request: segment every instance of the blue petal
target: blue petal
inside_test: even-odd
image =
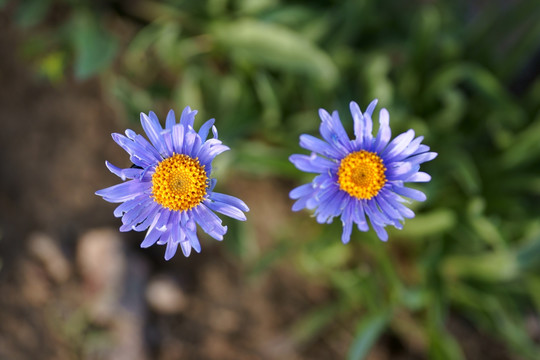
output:
[[[419,136],[410,142],[410,144],[404,149],[400,152],[392,156],[387,156],[386,159],[388,161],[401,161],[405,159],[413,154],[417,153],[417,152],[421,145],[421,141],[423,140],[423,136]]]
[[[415,164],[421,164],[425,162],[430,161],[437,157],[438,154],[434,152],[426,152],[428,153],[424,153],[416,155],[415,155],[407,159],[407,161],[408,161]]]
[[[305,208],[306,208],[306,204],[310,197],[305,197],[301,198],[294,203],[292,207],[292,211],[297,212],[295,211],[299,211]]]
[[[187,257],[189,256],[191,252],[191,248],[192,248],[189,241],[184,241],[180,243],[182,251],[185,257]]]
[[[399,135],[393,140],[392,140],[388,146],[381,154],[384,160],[389,160],[401,153],[411,142],[414,137],[414,131],[411,129],[406,132]]]
[[[209,180],[209,184],[207,190],[208,193],[212,193],[217,183],[217,179],[213,178],[212,178],[210,179]]]
[[[173,148],[175,153],[178,154],[182,154],[183,145],[184,141],[184,128],[181,124],[177,124],[173,126],[172,131]]]
[[[349,203],[349,206],[346,206],[343,211],[341,218],[343,226],[343,231],[342,235],[341,240],[344,244],[347,244],[350,240],[351,235],[352,231],[353,220],[352,217],[352,209],[353,205]]]
[[[370,219],[372,226],[380,240],[381,240],[385,242],[388,240],[388,235],[384,227],[385,226],[380,226],[371,221],[371,219]]]
[[[142,148],[146,152],[154,158],[158,162],[162,160],[163,158],[159,152],[141,135],[137,134],[133,134],[131,138],[134,142]]]
[[[155,113],[151,112],[150,111],[149,116],[143,113],[140,114],[140,118],[142,126],[149,139],[154,146],[159,152],[162,156],[166,156],[167,151],[166,150],[161,132],[163,130]]]
[[[354,132],[356,139],[356,145],[363,149],[363,138],[364,118],[360,108],[356,102],[352,101],[349,105],[350,111],[353,118],[354,128]]]
[[[349,195],[343,191],[340,191],[336,189],[332,189],[332,191],[328,191],[320,200],[320,203],[325,205],[319,207],[316,212],[317,216],[316,220],[320,223],[331,222],[332,218],[342,213],[343,208],[345,200]]]
[[[247,220],[245,214],[238,208],[228,204],[220,202],[205,201],[204,204],[209,208],[214,211],[218,212],[222,214],[238,220],[243,221]]]
[[[175,254],[179,243],[175,241],[173,241],[172,236],[170,236],[168,242],[167,240],[167,244],[165,253],[164,257],[166,261],[170,260]]]
[[[201,246],[198,238],[195,232],[188,232],[188,236],[190,244],[192,247],[198,253],[202,252],[201,251]]]
[[[155,225],[155,226],[159,231],[163,232],[168,228],[170,227],[169,222],[173,213],[173,211],[171,211],[165,208],[163,208],[159,219]]]
[[[190,126],[184,136],[184,142],[182,152],[183,154],[190,155],[194,142],[195,144],[195,139],[198,135],[197,134]]]
[[[150,190],[152,184],[148,182],[141,182],[137,180],[131,180],[126,182],[122,183],[103,189],[96,191],[96,195],[104,197],[102,198],[109,202],[116,203],[123,202],[134,198]]]
[[[336,111],[331,115],[323,109],[319,109],[319,115],[321,119],[320,132],[323,138],[330,144],[336,148],[341,150],[346,153],[351,151],[352,147],[350,144],[350,139],[345,131]]]
[[[363,148],[369,151],[372,151],[373,143],[373,137],[372,133],[373,129],[373,122],[370,114],[366,112],[364,115],[363,141]]]
[[[189,127],[193,127],[195,115],[197,114],[197,110],[192,111],[190,107],[188,105],[183,111],[180,118],[180,124],[182,124],[186,129]]]
[[[171,234],[172,227],[171,227],[169,228],[168,228],[163,232],[161,236],[157,241],[157,245],[163,245],[167,244],[170,238]]]
[[[415,152],[410,155],[414,155],[419,154],[421,153],[424,153],[430,150],[430,147],[426,145],[422,144],[421,144]]]
[[[173,127],[176,123],[175,112],[171,109],[168,113],[166,119],[166,129],[172,130]]]
[[[291,155],[288,160],[293,163],[298,169],[306,172],[315,173],[323,173],[328,172],[330,168],[337,170],[338,165],[336,163],[324,158],[319,157],[314,152],[310,156],[297,154]]]
[[[410,182],[428,182],[431,180],[431,176],[428,174],[424,172],[416,172],[406,179],[403,181]]]
[[[185,230],[187,237],[189,240],[190,244],[195,251],[199,253],[201,252],[201,246],[198,238],[196,232],[196,225],[194,221],[190,219],[185,221],[186,225],[185,226]]]
[[[208,135],[209,131],[212,127],[214,125],[215,119],[211,119],[207,121],[206,121],[200,128],[198,133],[203,142],[207,140]]]
[[[181,223],[181,212],[179,211],[175,211],[175,216],[173,220],[172,230],[171,234],[174,242],[179,243],[183,242],[186,240],[186,236],[185,232]]]
[[[223,235],[227,232],[227,227],[222,225],[221,219],[208,208],[204,204],[200,204],[191,210],[198,225],[209,235],[217,240],[223,240]]]
[[[376,139],[373,148],[374,152],[379,153],[386,147],[391,138],[391,129],[389,125],[389,113],[384,107],[379,114],[379,124],[380,124]]]
[[[216,156],[231,149],[227,146],[221,144],[209,145],[206,144],[211,140],[209,140],[202,146],[198,155],[199,160],[202,165],[209,165],[213,160]]]
[[[314,196],[307,200],[307,208],[311,210],[312,209],[316,208],[320,204],[324,204],[326,200],[336,195],[339,190],[336,186],[328,186],[330,187],[321,188],[316,192],[314,192]]]
[[[398,179],[402,176],[409,173],[413,167],[412,163],[406,162],[395,162],[390,164],[389,164],[385,174],[388,180],[391,180]]]
[[[115,209],[113,213],[115,217],[122,217],[124,213],[125,213],[134,208],[135,206],[140,205],[145,202],[153,202],[149,195],[147,194],[142,194],[130,200],[124,202]]]
[[[144,147],[130,139],[122,135],[117,133],[113,133],[112,136],[113,140],[121,147],[130,155],[130,160],[136,165],[144,168],[155,163],[159,161],[160,157],[159,153],[152,147],[148,144],[151,149],[148,149]]]
[[[338,149],[329,145],[329,144],[322,140],[307,134],[300,135],[300,146],[306,149],[334,159],[340,159],[347,155],[348,153],[342,149]]]
[[[158,240],[164,233],[167,228],[166,225],[170,217],[171,213],[172,212],[168,210],[163,208],[160,211],[159,215],[156,215],[152,223],[149,228],[146,236],[140,246],[144,248],[148,247],[156,243]]]
[[[389,203],[405,218],[414,218],[415,215],[413,211],[401,203],[407,201],[399,196],[399,195],[385,189],[383,189],[379,195],[384,198]]]
[[[343,231],[342,235],[341,240],[343,243],[343,244],[347,244],[350,240],[351,235],[352,231],[352,228],[353,222],[350,220],[346,222],[343,222]]]
[[[289,196],[292,199],[298,199],[304,196],[312,194],[314,190],[313,187],[312,183],[308,183],[300,186],[290,191]]]
[[[129,168],[123,169],[116,166],[107,161],[105,163],[110,172],[116,175],[122,179],[124,182],[126,179],[130,179],[139,178],[143,172],[143,169],[135,168]]]
[[[354,221],[356,223],[359,230],[364,232],[369,230],[369,227],[367,223],[363,202],[357,199],[353,199],[355,200],[351,203],[351,207],[354,203],[354,207],[352,215],[353,215]]]
[[[202,142],[200,137],[197,133],[194,140],[194,142],[190,151],[188,154],[190,157],[194,158],[198,157],[195,155],[198,154],[201,148]]]
[[[160,231],[155,228],[150,228],[147,233],[143,241],[141,242],[140,247],[143,248],[147,248],[155,244],[159,238],[164,234]]]
[[[372,130],[373,126],[372,119],[372,114],[375,107],[378,101],[379,100],[375,99],[369,105],[366,111],[363,115],[360,108],[356,102],[351,102],[349,107],[354,123],[354,133],[356,138],[354,143],[356,147],[362,149],[371,150],[372,145],[373,141]]]
[[[373,112],[378,102],[378,99],[374,99],[368,106],[366,110],[366,114],[368,114],[371,118],[372,116]]]
[[[181,226],[180,219],[181,215],[179,211],[174,211],[171,215],[169,222],[171,225],[170,234],[167,240],[167,245],[165,253],[165,260],[169,260],[175,255],[178,245],[185,239],[185,235]]]
[[[167,158],[172,156],[174,152],[174,147],[172,131],[173,130],[167,129],[162,132],[162,134],[164,146],[166,150],[164,154],[162,154],[163,158]]]
[[[156,210],[156,207],[161,207],[157,203],[152,201],[142,203],[140,206],[135,207],[123,215],[122,220],[124,226],[123,228],[127,231],[131,230],[138,224],[142,223],[152,211]]]
[[[379,207],[385,215],[391,219],[399,221],[399,220],[403,220],[403,218],[399,212],[389,203],[382,197],[378,195],[375,199],[375,200]]]
[[[367,200],[365,203],[364,209],[367,215],[371,222],[379,225],[384,226],[388,224],[391,224],[392,222],[388,217],[379,210],[376,203],[374,199],[370,199],[372,200]]]
[[[147,229],[158,215],[159,211],[163,208],[158,204],[154,202],[153,201],[153,205],[150,205],[151,209],[150,210],[146,215],[145,213],[145,218],[142,222],[139,220],[136,221],[140,224],[133,227],[133,230],[138,231],[143,231]]]
[[[210,193],[210,199],[220,202],[232,205],[245,212],[248,212],[249,210],[248,206],[241,200],[233,196],[215,192]]]
[[[426,195],[422,192],[418,190],[400,186],[395,186],[394,188],[393,186],[393,191],[398,194],[412,199],[418,201],[425,201],[426,199]]]

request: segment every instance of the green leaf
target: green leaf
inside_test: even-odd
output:
[[[540,156],[540,142],[538,141],[540,134],[540,114],[538,114],[536,118],[518,135],[512,143],[512,146],[502,155],[502,162],[503,166],[510,168],[537,161]]]
[[[30,27],[36,25],[42,21],[46,15],[50,5],[51,0],[27,0],[19,2],[15,15],[15,21],[22,27]],[[4,5],[4,1],[0,0],[0,8]]]
[[[517,254],[517,261],[520,269],[533,271],[540,269],[540,237],[537,238],[528,242],[524,244],[518,249]]]
[[[374,53],[367,57],[365,61],[358,64],[368,85],[370,98],[378,98],[383,103],[388,103],[393,98],[394,90],[394,85],[390,80],[390,72],[392,68],[391,60],[388,54],[382,53]]]
[[[116,38],[106,30],[100,22],[90,15],[84,12],[78,12],[74,14],[72,21],[73,33],[72,39],[75,50],[76,59],[75,60],[75,76],[80,79],[84,79],[88,78],[104,69],[111,63],[115,56],[118,48],[118,42]]]
[[[327,305],[311,311],[294,324],[290,335],[298,342],[302,343],[311,339],[315,336],[329,323],[334,319],[338,312],[339,307],[335,305]]]
[[[376,341],[387,327],[390,317],[389,311],[372,315],[362,320],[359,325],[358,329],[347,357],[348,360],[360,360],[365,358]]]
[[[202,111],[204,108],[204,104],[203,93],[201,87],[201,69],[197,67],[193,66],[185,69],[183,75],[180,79],[174,90],[173,97],[174,102],[179,109],[183,109],[185,106],[189,106],[193,109],[199,109],[199,117],[204,118]]]
[[[280,107],[281,105],[277,96],[276,91],[269,77],[265,72],[258,72],[254,80],[255,88],[258,98],[263,107],[263,111],[261,115],[261,119],[267,128],[274,128],[278,126],[281,116]]]
[[[468,153],[461,151],[456,150],[453,154],[448,154],[446,155],[455,159],[459,159],[459,161],[455,161],[455,170],[453,171],[453,175],[460,184],[464,191],[469,195],[473,195],[478,193],[482,187],[482,183],[480,174],[477,166],[472,157]]]
[[[455,338],[444,330],[430,332],[430,340],[429,359],[446,360],[465,360],[465,357],[458,343]]]
[[[449,209],[441,208],[425,214],[419,214],[412,219],[408,219],[402,230],[396,232],[397,235],[412,238],[417,238],[435,234],[440,234],[451,229],[456,225],[457,219],[455,213]]]
[[[273,266],[280,260],[284,258],[295,247],[295,243],[287,239],[279,241],[273,248],[265,250],[261,257],[260,257],[251,265],[250,272],[250,276],[258,276],[267,271]]]
[[[338,78],[338,70],[330,57],[313,43],[298,33],[279,25],[245,19],[229,23],[220,23],[212,26],[210,32],[218,46],[224,49],[237,62],[253,66],[264,66],[290,73],[302,74],[314,79],[324,88],[331,88],[336,85]]]
[[[447,257],[442,265],[442,270],[446,277],[450,279],[458,279],[467,278],[490,282],[498,282],[511,280],[516,278],[519,273],[519,267],[516,255],[513,252],[500,250],[501,251],[488,252],[483,254],[457,255]]]
[[[428,85],[426,92],[431,97],[436,97],[452,88],[457,88],[464,83],[470,84],[479,95],[492,102],[495,106],[499,106],[503,103],[509,101],[508,95],[500,81],[496,76],[484,68],[476,64],[464,62],[455,63],[443,65],[439,70],[435,72],[430,83]]]
[[[283,149],[260,142],[249,142],[245,141],[242,145],[237,147],[235,152],[237,157],[237,168],[247,173],[261,175],[278,175],[297,176],[299,175],[292,164],[288,160],[289,153]]]
[[[154,102],[150,94],[145,89],[138,87],[127,79],[119,76],[111,76],[106,79],[107,86],[105,87],[117,98],[123,103],[127,111],[127,118],[133,120],[139,119],[139,115],[142,109],[151,109]]]
[[[46,55],[39,60],[38,67],[40,73],[53,83],[56,83],[60,81],[64,78],[65,60],[65,54],[60,51],[55,51]]]
[[[498,228],[491,220],[484,216],[478,216],[476,217],[470,217],[469,221],[476,234],[488,244],[492,246],[497,249],[505,247],[505,240],[500,232]]]

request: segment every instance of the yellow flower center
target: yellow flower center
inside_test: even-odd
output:
[[[359,199],[370,199],[377,195],[386,182],[385,169],[382,159],[377,154],[363,150],[357,152],[351,153],[341,160],[340,166],[338,172],[338,181],[341,190],[345,191],[350,195]]]
[[[171,210],[178,211],[183,211],[191,209],[203,201],[206,191],[208,183],[208,178],[203,166],[201,166],[197,158],[194,159],[184,154],[174,154],[174,155],[160,162],[155,172],[152,177],[152,196],[157,203]]]

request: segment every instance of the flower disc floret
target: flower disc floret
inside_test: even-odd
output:
[[[386,182],[386,178],[385,173],[386,169],[381,158],[372,152],[362,150],[360,151],[351,153],[341,160],[338,172],[337,172],[340,189],[346,192],[350,195],[358,199],[370,199],[377,195]]]
[[[201,203],[205,197],[208,184],[208,179],[204,167],[199,162],[197,158],[194,159],[184,154],[174,154],[173,156],[163,160],[157,167],[152,177],[152,194],[154,201],[171,210],[180,211],[185,211],[190,209]]]

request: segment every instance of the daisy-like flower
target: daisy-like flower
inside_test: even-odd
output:
[[[212,119],[203,124],[197,133],[193,127],[196,112],[186,107],[181,115],[180,122],[176,123],[175,115],[173,109],[167,114],[165,129],[162,128],[156,115],[152,111],[148,115],[141,113],[141,124],[150,141],[128,129],[125,136],[116,133],[112,134],[113,140],[128,153],[133,166],[125,169],[117,167],[106,161],[107,168],[125,182],[97,191],[96,194],[113,203],[123,203],[114,210],[114,216],[123,218],[120,231],[148,231],[140,246],[145,248],[155,244],[166,245],[165,259],[170,260],[180,245],[184,255],[189,256],[192,248],[198,252],[202,251],[196,231],[197,223],[208,235],[220,241],[228,230],[214,211],[242,221],[246,220],[244,212],[250,211],[245,203],[238,198],[213,191],[217,180],[211,178],[212,162],[217,155],[229,149],[218,138],[217,130]],[[206,140],[211,128],[214,138]]]
[[[385,228],[388,224],[402,230],[402,221],[406,218],[413,218],[415,213],[403,204],[409,202],[404,197],[423,202],[427,198],[421,191],[405,187],[406,182],[427,182],[432,179],[427,173],[419,171],[421,164],[435,158],[437,153],[429,152],[429,147],[422,144],[423,136],[416,137],[412,129],[398,136],[391,141],[391,130],[389,126],[389,112],[383,108],[379,114],[380,127],[376,137],[372,135],[373,122],[371,117],[377,103],[375,99],[369,105],[364,115],[355,101],[350,103],[350,109],[354,122],[355,140],[350,140],[335,110],[331,115],[321,108],[319,114],[321,119],[320,132],[324,140],[305,134],[300,136],[300,146],[311,151],[311,155],[292,155],[289,160],[299,169],[306,172],[319,174],[310,183],[299,186],[290,192],[290,197],[297,200],[292,207],[294,212],[306,208],[315,211],[316,220],[320,223],[331,223],[336,216],[340,216],[343,224],[342,243],[349,243],[354,222],[360,231],[368,231],[367,218],[381,240],[385,241],[389,238]]]

